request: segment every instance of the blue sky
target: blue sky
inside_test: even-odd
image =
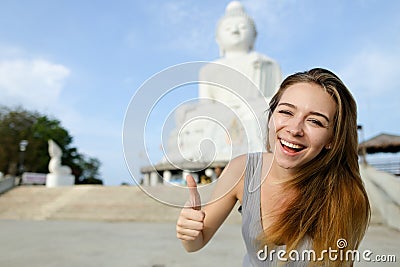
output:
[[[89,1],[1,0],[0,8],[0,104],[11,106],[20,105],[58,118],[74,137],[74,145],[83,153],[99,158],[102,162],[101,175],[106,185],[118,185],[122,182],[133,183],[124,161],[122,142],[123,119],[129,103],[136,90],[150,77],[168,67],[185,62],[215,60],[218,56],[218,47],[214,39],[215,26],[230,1],[195,0],[177,1],[158,1],[154,0],[138,1]],[[353,93],[358,103],[359,123],[364,125],[366,139],[382,132],[400,134],[400,114],[398,107],[400,100],[400,83],[398,65],[400,61],[400,1],[363,0],[341,1],[248,0],[242,2],[250,15],[254,18],[258,32],[255,49],[277,60],[285,75],[315,67],[325,67],[337,73]],[[137,161],[140,166],[143,153],[137,150]],[[159,141],[155,140],[154,147],[159,147]]]

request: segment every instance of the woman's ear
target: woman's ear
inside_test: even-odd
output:
[[[332,144],[330,143],[329,143],[325,146],[325,150],[326,148],[328,150],[332,148]]]

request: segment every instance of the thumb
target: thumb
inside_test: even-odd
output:
[[[189,196],[190,194],[189,202],[192,208],[196,210],[200,210],[201,208],[201,202],[200,195],[197,189],[197,184],[194,179],[191,175],[187,175],[186,178],[187,185],[189,189]]]

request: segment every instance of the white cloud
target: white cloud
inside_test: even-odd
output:
[[[7,105],[21,105],[29,108],[33,108],[41,110],[58,105],[59,97],[63,88],[66,78],[70,75],[70,70],[66,67],[62,65],[53,63],[42,59],[9,59],[0,61],[0,104]]]

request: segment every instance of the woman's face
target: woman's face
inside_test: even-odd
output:
[[[330,149],[330,144],[333,133],[333,121],[336,108],[336,104],[332,97],[319,86],[313,83],[302,83],[291,84],[284,92],[269,122],[269,140],[274,153],[274,163],[285,169],[289,169],[294,171],[313,159],[324,149]]]

